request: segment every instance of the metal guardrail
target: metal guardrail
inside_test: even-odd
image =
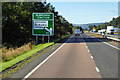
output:
[[[109,39],[119,42],[120,42],[120,39],[109,37],[106,38]]]
[[[107,36],[105,37],[109,40],[112,40],[118,42],[120,42],[120,39],[111,37],[107,37]],[[102,35],[103,34],[97,33],[94,34]]]

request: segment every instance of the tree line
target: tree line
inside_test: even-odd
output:
[[[120,16],[116,18],[113,18],[110,22],[106,22],[103,24],[97,26],[93,25],[91,25],[89,26],[89,30],[92,30],[94,27],[96,30],[97,31],[102,29],[106,29],[108,25],[109,26],[113,26],[117,28],[120,28]]]
[[[63,16],[59,15],[59,14],[56,10],[55,12],[55,7],[49,3],[43,2],[3,2],[2,5],[2,41],[3,45],[9,47],[7,48],[12,47],[18,46],[17,47],[21,46],[26,43],[30,42],[35,41],[35,36],[32,35],[32,14],[33,12],[50,13],[54,13],[54,36],[51,37],[51,40],[53,40],[61,37],[67,34],[71,34],[73,33],[72,31],[73,25],[66,20]]]

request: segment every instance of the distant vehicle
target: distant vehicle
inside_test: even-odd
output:
[[[114,26],[107,26],[107,34],[114,34]]]
[[[77,35],[81,35],[79,34],[83,32],[79,30],[81,29],[74,29],[75,36]]]
[[[105,29],[98,30],[99,33],[102,34],[106,32],[106,29]]]
[[[96,29],[93,29],[93,32],[96,33],[97,32]]]
[[[114,28],[114,32],[120,32],[120,28]]]

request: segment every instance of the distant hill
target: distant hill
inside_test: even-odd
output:
[[[74,27],[79,26],[81,26],[84,30],[85,28],[88,29],[90,28],[87,26],[93,25],[97,26],[105,23],[90,23],[88,24],[73,24]]]

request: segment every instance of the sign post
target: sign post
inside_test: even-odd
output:
[[[36,36],[36,45],[38,45],[38,36]]]
[[[38,36],[42,36],[42,42],[45,42],[43,41],[44,39],[43,40],[44,36],[53,36],[54,34],[54,14],[52,13],[33,13],[32,16],[32,35],[36,36],[36,42],[38,38]],[[37,45],[37,42],[36,43]]]
[[[42,42],[44,45],[44,36],[42,36]]]
[[[50,37],[48,35],[48,44],[50,41]]]

